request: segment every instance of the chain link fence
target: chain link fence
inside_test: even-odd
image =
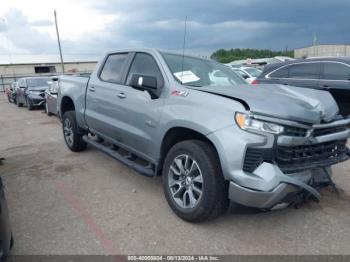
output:
[[[11,86],[12,82],[17,82],[20,78],[27,77],[33,77],[48,76],[46,77],[53,76],[57,76],[57,74],[32,74],[14,75],[10,74],[12,75],[0,75],[0,92],[5,92],[5,90]],[[91,71],[78,71],[80,72],[75,74],[79,75],[84,75],[91,74]],[[67,75],[71,75],[73,74],[69,74]]]

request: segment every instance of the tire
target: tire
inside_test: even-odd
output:
[[[49,112],[48,107],[46,102],[45,105],[45,111],[48,116],[51,116],[52,114],[53,113]]]
[[[168,153],[164,162],[163,169],[163,186],[166,199],[173,211],[181,218],[190,222],[200,222],[213,219],[217,217],[227,210],[229,203],[228,196],[228,182],[224,180],[217,154],[212,146],[205,142],[198,140],[188,140],[178,143],[171,148]],[[179,181],[181,181],[182,187],[186,187],[183,195],[177,193],[181,187]],[[180,177],[177,173],[185,173],[184,178],[177,180],[173,178]],[[178,163],[180,160],[183,165],[182,169],[186,172],[181,172]],[[186,158],[189,162],[186,169]],[[200,195],[198,192],[199,187],[201,191]],[[197,168],[191,168],[195,165]],[[173,172],[175,166],[176,172]],[[193,202],[189,200],[194,198]]]
[[[27,96],[26,101],[27,108],[29,111],[33,110],[34,107],[33,106]]]
[[[14,240],[12,232],[11,234],[10,245],[10,250],[13,246],[14,244]]]
[[[23,103],[19,103],[17,100],[16,103],[18,107],[22,107],[23,105]]]
[[[79,127],[76,120],[76,115],[75,111],[68,111],[63,115],[62,122],[62,127],[64,139],[69,149],[74,152],[79,152],[85,150],[87,145],[85,141],[83,139],[83,135],[85,135],[85,132],[79,128]]]

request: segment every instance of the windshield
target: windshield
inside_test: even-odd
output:
[[[258,77],[262,72],[261,70],[254,68],[245,68],[245,72],[246,70],[250,75],[254,77]]]
[[[163,56],[174,78],[180,83],[184,85],[197,87],[208,86],[230,86],[235,85],[246,84],[246,82],[239,76],[228,67],[222,64],[218,63],[214,61],[197,58],[192,57],[184,56],[184,60],[182,55],[163,53]]]
[[[48,83],[46,82],[50,81],[50,78],[31,78],[26,80],[27,82],[28,87],[35,87],[44,86],[48,86]]]

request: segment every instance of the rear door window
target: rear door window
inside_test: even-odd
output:
[[[322,78],[326,80],[350,80],[350,67],[344,64],[339,63],[327,62],[323,64],[323,76]]]
[[[271,74],[270,73],[270,78],[288,78],[289,74],[288,72],[289,70],[289,66],[285,66],[277,70]]]
[[[101,80],[108,82],[117,83],[121,83],[122,79],[124,66],[127,60],[128,54],[126,53],[122,53],[118,54],[115,54],[109,55],[105,63],[100,75]]]
[[[295,64],[290,66],[289,73],[289,78],[304,79],[319,79],[320,77],[320,63],[301,63],[299,64]]]

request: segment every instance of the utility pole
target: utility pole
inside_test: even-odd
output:
[[[57,15],[56,10],[54,10],[54,14],[55,20],[56,29],[58,44],[60,56],[62,69],[62,73],[64,74],[65,72],[63,59],[61,45],[60,40],[58,27],[57,20]]]

